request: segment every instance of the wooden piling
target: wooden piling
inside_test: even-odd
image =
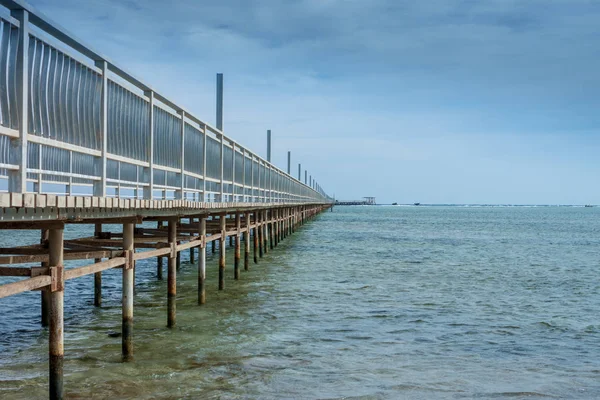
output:
[[[269,246],[272,251],[274,248],[273,236],[274,226],[274,219],[273,210],[270,210],[269,213],[269,222],[270,220],[269,227]]]
[[[133,331],[133,308],[134,286],[134,263],[133,259],[134,245],[134,223],[127,223],[123,225],[123,248],[125,256],[128,260],[122,269],[122,357],[125,362],[133,359],[133,341],[132,337]]]
[[[254,264],[258,263],[258,237],[257,212],[254,212],[254,224],[255,224],[253,232],[254,232],[253,237],[253,254]]]
[[[168,241],[171,248],[171,253],[169,254],[168,265],[168,297],[167,301],[168,315],[167,326],[170,328],[174,327],[176,323],[176,258],[177,260],[176,253],[177,220],[172,219],[168,221]]]
[[[263,246],[264,243],[263,238],[263,227],[262,223],[264,222],[262,217],[262,213],[261,212],[257,212],[257,223],[258,239],[259,253],[259,257],[262,258],[264,253]]]
[[[94,273],[94,307],[101,307],[102,303],[102,271]],[[102,224],[95,224],[94,237],[99,238],[102,232]],[[95,258],[93,262],[98,263],[102,261],[102,259]]]
[[[250,213],[245,213],[245,218],[246,230],[244,233],[244,270],[247,271],[249,270],[249,264],[250,242]]]
[[[206,300],[205,288],[206,268],[206,219],[203,215],[199,219],[199,232],[202,243],[201,247],[199,248],[198,261],[198,304],[205,304]]]
[[[47,327],[49,323],[49,312],[50,292],[50,288],[41,288],[41,326]],[[41,229],[41,238],[40,243],[43,247],[48,248],[48,242],[49,232],[45,229]],[[48,263],[42,262],[40,267],[48,267]]]
[[[241,214],[236,212],[235,217],[236,229],[237,231],[235,239],[235,245],[234,268],[234,279],[239,281],[240,275],[240,255],[241,245],[240,241],[241,235]]]
[[[265,209],[262,213],[263,225],[263,239],[264,241],[263,246],[264,250],[264,254],[268,254],[268,224],[267,213]]]
[[[221,238],[219,240],[219,278],[218,289],[223,291],[224,287],[224,283],[226,255],[226,250],[225,245],[227,237],[226,224],[226,213],[221,214],[219,219],[220,223]]]
[[[163,278],[163,256],[159,256],[158,258],[157,256],[157,278],[158,280],[162,280]],[[159,230],[161,229],[163,225],[162,221],[158,221],[157,224],[157,230]]]
[[[64,277],[63,254],[63,228],[49,230],[49,263],[51,279],[49,302],[49,399],[63,399],[63,374],[64,352]]]
[[[190,264],[194,264],[195,262],[195,248],[193,247],[188,250],[190,251],[189,260]],[[189,224],[193,226],[194,224],[194,218],[190,218],[189,220]],[[192,234],[193,236],[193,233]]]

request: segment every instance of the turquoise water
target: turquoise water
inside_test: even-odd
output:
[[[559,207],[389,207],[339,207],[323,214],[283,242],[237,281],[233,280],[232,256],[229,252],[226,290],[216,291],[217,259],[209,257],[207,305],[196,306],[196,265],[184,264],[178,276],[178,325],[173,331],[166,328],[166,281],[156,281],[154,261],[138,265],[134,318],[135,362],[120,363],[120,339],[108,334],[120,330],[120,271],[105,272],[104,306],[96,310],[92,305],[92,276],[68,282],[66,295],[65,384],[69,398],[217,398],[221,399],[340,398],[391,399],[537,398],[600,399],[600,209]],[[0,399],[46,398],[47,335],[39,326],[39,292],[0,300]],[[38,241],[34,234],[18,240]]]

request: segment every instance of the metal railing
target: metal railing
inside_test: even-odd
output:
[[[213,201],[287,203],[332,201],[312,178],[308,186],[289,175],[169,100],[104,57],[43,16],[22,0],[0,0],[0,183],[0,189],[18,193],[32,192],[154,199],[174,198],[208,202]]]

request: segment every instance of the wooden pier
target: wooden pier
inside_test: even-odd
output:
[[[290,152],[287,173],[270,163],[270,147],[267,161],[223,133],[223,75],[217,73],[217,124],[213,127],[166,97],[63,29],[22,0],[0,0],[0,69],[3,84],[0,93],[0,188],[0,231],[6,235],[9,230],[24,229],[39,232],[40,241],[0,249],[0,278],[7,277],[12,282],[0,284],[0,298],[34,290],[40,291],[41,323],[49,331],[49,398],[63,399],[64,319],[64,294],[73,279],[94,279],[94,306],[102,305],[102,272],[114,268],[122,269],[122,356],[124,363],[133,360],[135,346],[134,325],[135,265],[138,260],[156,259],[156,279],[168,279],[166,326],[172,328],[177,324],[177,275],[182,251],[190,250],[190,259],[198,268],[197,305],[206,304],[207,247],[214,253],[219,242],[218,289],[225,290],[226,276],[231,269],[234,280],[242,279],[242,268],[248,271],[251,258],[255,263],[301,225],[332,205],[333,201],[314,178],[305,171],[304,182],[290,175]],[[70,224],[88,224],[94,227],[93,236],[64,239],[64,228]],[[232,268],[228,268],[225,249],[228,240],[234,251]],[[86,266],[69,265],[73,260],[90,260]],[[115,224],[122,226],[116,232],[107,229]]]
[[[64,319],[63,310],[64,293],[70,280],[94,276],[94,305],[100,306],[102,298],[101,284],[103,271],[116,268],[122,269],[122,361],[132,361],[134,354],[134,309],[133,304],[136,260],[156,259],[157,279],[163,278],[163,258],[167,259],[168,290],[166,296],[167,307],[166,326],[171,329],[177,322],[177,272],[179,268],[179,253],[190,249],[193,261],[197,249],[198,305],[206,303],[205,281],[207,272],[206,253],[208,243],[219,241],[218,290],[225,290],[227,264],[225,248],[229,237],[233,239],[235,249],[232,272],[235,281],[241,278],[241,248],[243,239],[244,247],[243,269],[249,271],[250,251],[254,254],[255,264],[266,253],[307,221],[332,205],[327,204],[266,205],[235,203],[202,203],[183,201],[158,201],[151,205],[146,202],[140,204],[130,200],[115,201],[114,207],[100,206],[100,199],[76,198],[71,200],[83,207],[61,207],[57,205],[72,198],[47,195],[25,195],[34,204],[46,203],[44,208],[23,208],[20,197],[0,193],[0,202],[10,196],[22,206],[5,208],[4,212],[11,211],[15,214],[39,214],[54,213],[61,216],[54,219],[0,221],[0,230],[21,229],[41,231],[41,242],[0,249],[0,277],[23,277],[19,281],[0,285],[0,298],[34,290],[40,291],[42,326],[47,326],[49,333],[49,398],[54,399],[63,398]],[[65,240],[63,234],[66,224],[88,224],[95,227],[94,236]],[[122,230],[115,232],[101,230],[104,224],[122,224]],[[74,267],[67,266],[69,260],[91,260],[89,265]],[[156,229],[136,226],[148,221],[156,222]],[[40,266],[17,266],[34,263]]]

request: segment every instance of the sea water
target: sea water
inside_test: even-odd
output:
[[[566,207],[407,207],[359,206],[338,207],[315,218],[242,274],[240,281],[233,281],[233,254],[228,250],[226,290],[217,291],[217,257],[207,253],[207,305],[196,305],[197,266],[184,262],[178,276],[177,327],[166,329],[166,281],[157,281],[155,260],[138,263],[134,315],[135,361],[126,364],[120,361],[120,319],[121,270],[104,272],[103,307],[93,308],[93,275],[66,283],[65,306],[65,390],[68,398],[211,399],[430,399],[545,398],[600,399],[600,208]],[[0,399],[47,398],[47,333],[40,325],[39,291],[0,299]],[[38,242],[38,232],[2,232],[2,246]],[[71,226],[65,236],[83,235],[86,228]]]

